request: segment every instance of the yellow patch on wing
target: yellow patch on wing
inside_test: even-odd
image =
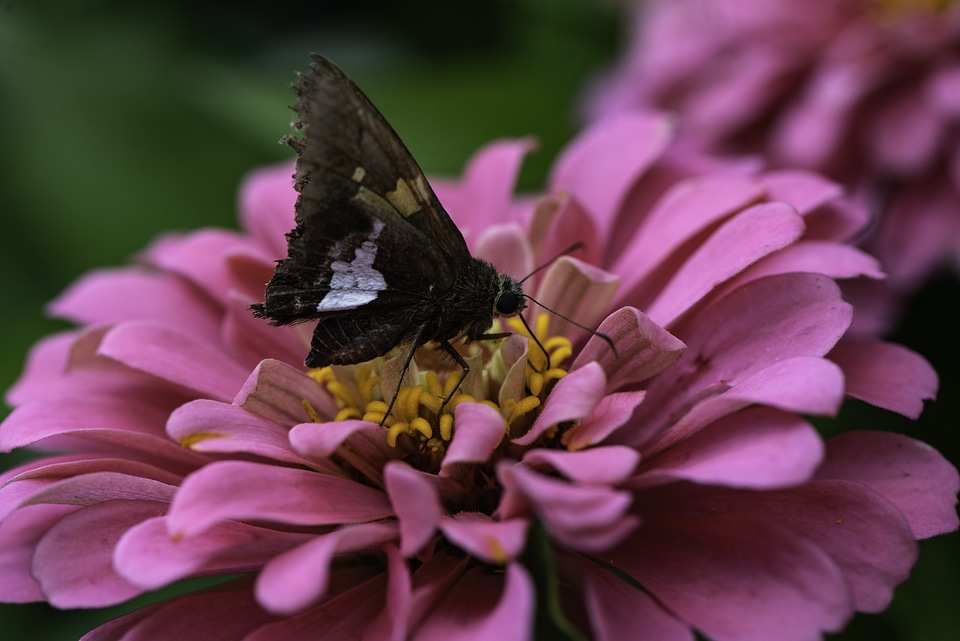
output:
[[[402,216],[409,217],[420,210],[420,203],[415,197],[409,185],[403,178],[397,180],[396,189],[386,193],[386,198]]]
[[[364,178],[366,173],[364,167],[359,166],[354,169],[353,175],[351,176],[351,180],[358,183],[362,182],[363,178]]]

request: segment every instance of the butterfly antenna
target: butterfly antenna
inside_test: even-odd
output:
[[[578,241],[535,269],[518,282],[521,284],[544,269],[548,267],[562,257],[584,247],[585,245],[582,241]]]
[[[534,341],[546,358],[546,370],[551,370],[551,364],[550,355],[531,328],[522,314],[518,317],[525,328],[526,328],[527,332]]]
[[[524,295],[524,297],[543,309],[552,314],[589,333],[605,341],[611,349],[616,359],[619,359],[619,355],[614,343],[609,335],[587,327],[564,315],[544,305],[530,296]],[[529,332],[529,327],[521,315],[521,319]],[[534,335],[534,339],[539,346],[540,344]]]

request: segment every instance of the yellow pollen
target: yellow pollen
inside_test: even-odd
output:
[[[196,444],[209,440],[229,437],[231,435],[224,433],[198,431],[200,432],[194,432],[180,439],[179,442],[180,446],[191,450]]]
[[[309,402],[309,401],[303,398],[302,404],[309,420],[314,423],[321,422],[319,415]]]
[[[486,539],[494,563],[501,565],[505,565],[509,560],[505,550],[498,540],[492,536],[488,536]]]

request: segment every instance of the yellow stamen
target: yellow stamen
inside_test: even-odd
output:
[[[453,432],[453,426],[454,418],[453,414],[445,413],[439,417],[439,430],[441,439],[445,442],[449,442],[452,438]]]
[[[535,396],[527,396],[518,401],[511,407],[509,416],[507,420],[507,424],[512,424],[518,418],[526,414],[540,406],[541,403],[539,398]]]
[[[316,423],[321,422],[319,415],[309,402],[309,401],[303,398],[302,404],[310,422]]]
[[[355,407],[343,407],[335,416],[334,421],[337,422],[352,419],[360,419],[364,418],[359,409]],[[314,422],[319,422],[318,420],[314,420]]]

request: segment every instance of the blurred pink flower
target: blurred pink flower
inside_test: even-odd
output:
[[[865,244],[881,261],[897,291],[910,292],[933,271],[949,262],[960,267],[960,60],[960,6],[955,2],[879,2],[872,0],[755,0],[653,0],[635,3],[633,39],[617,66],[592,89],[587,108],[590,119],[638,108],[667,109],[677,114],[686,143],[716,152],[759,153],[774,167],[808,167],[841,182],[860,195],[880,219]]]
[[[836,281],[881,277],[874,260],[846,243],[866,218],[825,179],[799,172],[758,173],[750,164],[722,163],[676,150],[664,118],[632,114],[604,121],[580,135],[558,159],[543,198],[515,198],[513,184],[529,141],[503,141],[481,150],[459,181],[435,181],[438,193],[479,255],[520,276],[578,239],[587,245],[529,281],[537,300],[610,335],[617,349],[546,313],[530,319],[551,360],[522,335],[474,351],[470,377],[444,417],[434,417],[450,366],[422,353],[385,429],[373,421],[397,368],[395,355],[364,365],[303,371],[309,327],[272,328],[251,316],[247,305],[259,300],[292,223],[291,165],[259,171],[248,178],[241,196],[242,233],[209,229],[158,240],[134,266],[84,276],[50,308],[81,327],[38,343],[8,399],[16,408],[0,428],[0,448],[35,447],[50,453],[7,474],[0,495],[0,598],[11,603],[46,600],[60,608],[107,606],[187,577],[247,575],[215,587],[152,605],[93,630],[84,639],[300,639],[309,637],[384,639],[530,639],[537,621],[564,625],[547,611],[557,602],[568,623],[595,639],[693,639],[693,628],[713,639],[809,639],[841,627],[855,611],[881,611],[916,559],[916,540],[956,529],[957,471],[932,448],[900,435],[857,431],[824,442],[802,415],[833,415],[846,394],[915,417],[937,388],[936,376],[922,358],[896,345],[846,336],[854,316]]]

